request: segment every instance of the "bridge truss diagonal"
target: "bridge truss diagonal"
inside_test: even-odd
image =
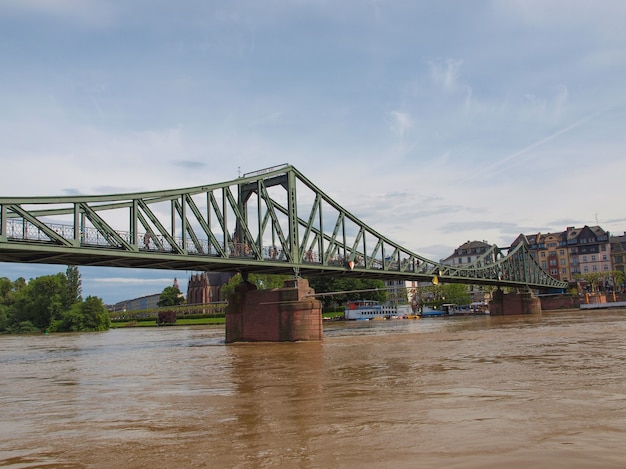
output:
[[[371,278],[445,282],[539,288],[565,288],[566,284],[553,278],[544,271],[522,243],[506,251],[495,246],[472,264],[454,267],[429,260],[388,239],[350,213],[323,192],[291,165],[282,165],[246,174],[232,181],[181,189],[109,195],[42,197],[0,197],[0,262],[11,262],[207,271],[238,271],[251,273],[313,275],[344,275]]]

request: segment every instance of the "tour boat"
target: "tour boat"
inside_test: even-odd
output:
[[[410,305],[384,305],[372,300],[358,300],[354,301],[351,301],[346,305],[344,315],[346,320],[361,320],[384,319],[388,319],[402,317],[408,317],[414,314]]]

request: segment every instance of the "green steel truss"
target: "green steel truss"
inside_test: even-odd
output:
[[[343,275],[370,278],[445,282],[539,288],[565,288],[566,284],[551,277],[540,267],[525,245],[519,244],[506,253],[495,245],[474,264],[455,267],[434,262],[406,249],[383,236],[348,212],[313,184],[292,166],[282,165],[252,173],[228,182],[183,189],[111,195],[47,197],[0,197],[0,262],[9,262],[205,271],[238,271],[246,273],[313,275]]]

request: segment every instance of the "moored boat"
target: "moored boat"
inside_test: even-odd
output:
[[[451,303],[442,305],[443,315],[448,316],[459,316],[478,315],[482,315],[489,314],[488,307],[487,303],[483,302],[475,302],[468,305],[460,305]]]
[[[356,300],[354,301],[349,301],[345,308],[344,315],[346,320],[367,320],[380,319],[403,318],[408,318],[414,314],[410,305],[392,305],[382,304],[376,301],[370,300]]]
[[[419,314],[420,317],[438,317],[443,316],[443,311],[426,306],[423,306],[420,313]]]

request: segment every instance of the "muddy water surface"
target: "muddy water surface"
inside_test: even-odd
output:
[[[187,467],[272,468],[500,468],[626,468],[626,309],[597,312],[562,312],[530,317],[486,317],[333,323],[326,326],[324,341],[311,343],[225,345],[223,327],[180,327],[113,330],[103,333],[39,336],[0,336],[0,468],[183,468]]]

